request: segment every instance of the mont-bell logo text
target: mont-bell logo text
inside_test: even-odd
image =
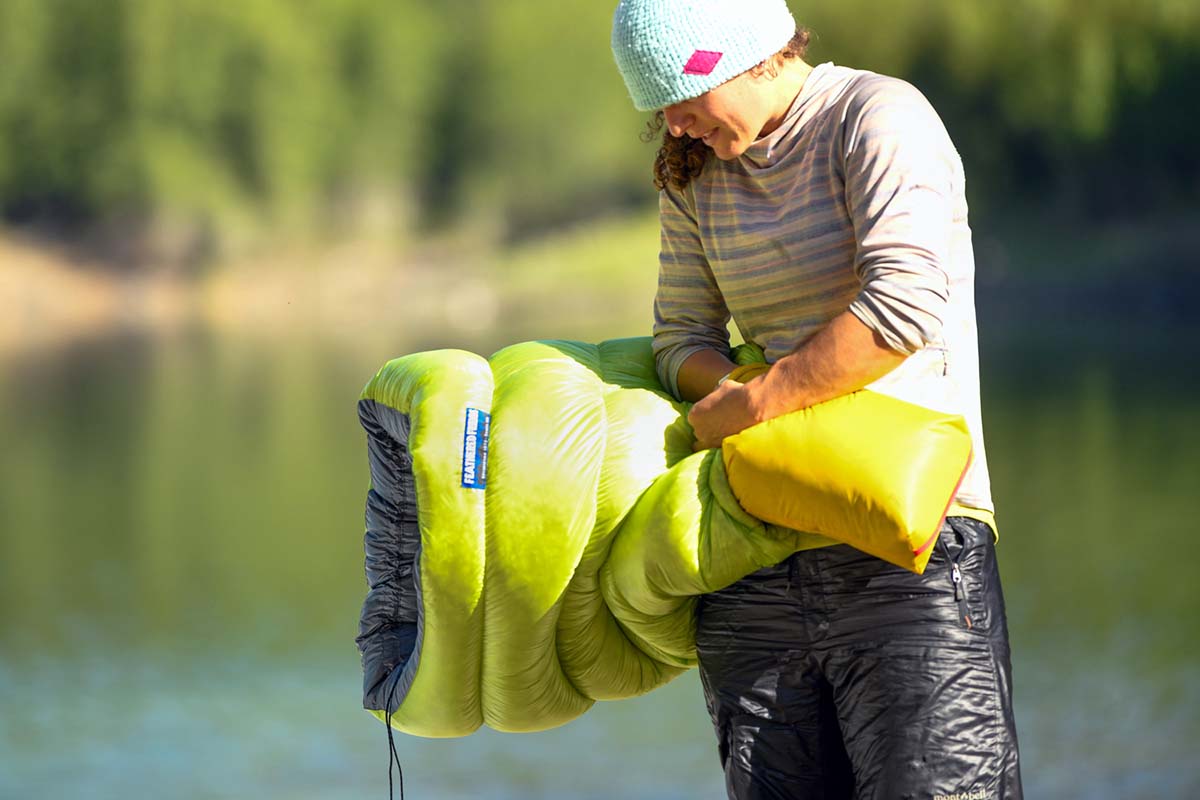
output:
[[[948,794],[942,793],[933,794],[933,800],[986,800],[991,794],[983,789],[969,789]]]
[[[464,429],[461,482],[462,488],[479,489],[486,489],[488,441],[490,430],[490,414],[475,408],[467,408]]]

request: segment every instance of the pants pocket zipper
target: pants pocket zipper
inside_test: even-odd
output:
[[[951,577],[954,593],[954,597],[958,607],[960,619],[967,629],[972,629],[973,625],[968,607],[966,586],[958,563],[956,559],[951,558],[948,548],[943,540],[939,537],[938,543],[951,569]]]

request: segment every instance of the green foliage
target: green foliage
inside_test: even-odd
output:
[[[645,118],[632,110],[608,50],[611,3],[457,0],[433,4],[410,0],[246,0],[237,4],[192,0],[0,0],[0,213],[10,220],[181,229],[225,240],[281,228],[331,229],[354,221],[378,198],[399,227],[477,220],[490,229],[518,233],[587,218],[608,208],[650,203],[649,165],[654,148],[638,141]],[[1200,55],[1200,6],[1190,0],[1150,0],[1136,5],[1112,0],[1015,0],[1007,4],[937,0],[848,0],[795,8],[798,19],[816,32],[809,61],[829,60],[909,78],[932,98],[965,158],[975,206],[1052,202],[1099,215],[1195,197],[1200,161],[1181,116],[1190,112]]]
[[[221,228],[251,218],[256,225],[305,224],[332,211],[336,203],[379,188],[393,192],[415,173],[416,154],[424,149],[431,87],[421,78],[437,60],[445,38],[429,5],[412,0],[384,5],[366,0],[250,0],[237,4],[189,0],[4,0],[0,11],[0,189],[0,203],[8,216],[91,220],[127,216],[182,221]]]
[[[1188,0],[1151,0],[1136,5],[1115,0],[1018,0],[1005,4],[936,0],[900,4],[883,0],[847,0],[839,4],[797,9],[797,17],[820,33],[812,55],[908,78],[927,93],[945,120],[965,159],[977,199],[1009,202],[1051,198],[1100,215],[1125,209],[1131,193],[1149,204],[1179,192],[1195,192],[1200,160],[1191,146],[1185,146],[1176,119],[1195,104],[1190,78],[1200,64],[1200,6]]]

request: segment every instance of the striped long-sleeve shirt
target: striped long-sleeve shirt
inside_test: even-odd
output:
[[[780,126],[733,161],[712,158],[684,190],[667,189],[660,194],[661,244],[659,282],[655,303],[654,345],[661,381],[676,395],[679,366],[704,347],[729,352],[727,324],[731,316],[744,339],[762,347],[770,363],[788,354],[847,309],[908,359],[869,388],[928,407],[964,415],[974,438],[974,460],[955,500],[962,507],[992,511],[981,423],[974,299],[974,265],[961,161],[939,117],[919,91],[901,80],[824,63],[813,70]]]

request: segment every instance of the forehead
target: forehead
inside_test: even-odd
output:
[[[742,104],[749,100],[755,84],[750,77],[750,71],[746,71],[696,97],[681,101],[667,108],[724,109]]]

